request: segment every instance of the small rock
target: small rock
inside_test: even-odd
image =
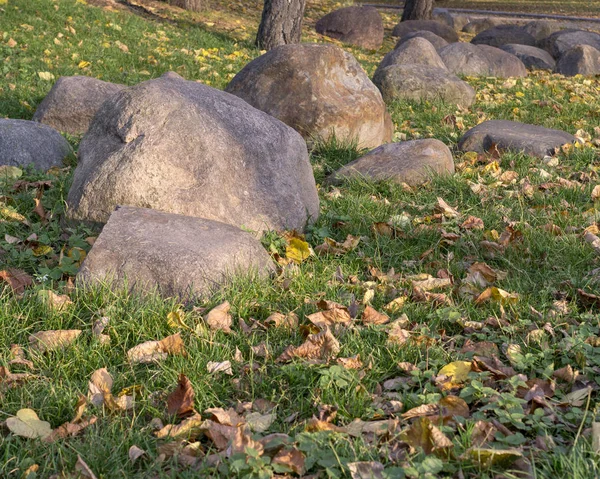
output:
[[[550,129],[539,126],[504,120],[489,120],[480,124],[466,132],[459,142],[457,147],[462,151],[474,151],[480,153],[487,152],[494,145],[500,150],[507,150],[515,152],[521,152],[542,159],[548,155],[553,155],[556,149],[567,143],[572,143],[576,138],[572,135],[561,130]]]
[[[94,116],[104,101],[124,88],[124,85],[105,82],[94,78],[82,76],[64,76],[58,80],[38,107],[32,120],[51,126],[59,131],[75,135],[85,134]]]
[[[370,7],[352,6],[336,10],[326,15],[316,22],[316,31],[320,34],[339,40],[344,43],[357,46],[368,49],[379,49],[383,43],[384,33],[384,28],[381,16],[376,8]]]
[[[65,158],[73,153],[69,144],[54,128],[31,121],[7,119],[0,119],[0,166],[5,165],[19,167],[24,167],[31,165],[40,170],[45,171],[53,167],[61,167]]]
[[[158,290],[164,297],[177,296],[185,300],[207,296],[226,283],[236,274],[266,276],[274,269],[273,262],[258,240],[250,234],[230,225],[205,219],[172,214],[149,209],[123,206],[114,211],[85,260],[77,276],[77,282],[84,285],[97,284],[108,284],[113,288],[120,288],[125,285],[138,292]]]
[[[457,33],[451,28],[443,23],[433,20],[408,20],[410,21],[399,22],[394,28],[392,32],[392,36],[401,38],[410,33],[423,30],[432,32],[443,38],[450,43],[459,41]]]
[[[424,183],[434,174],[453,174],[455,170],[453,156],[447,146],[439,140],[433,139],[424,139],[383,145],[346,165],[333,174],[330,181],[337,182],[347,178],[365,177],[376,181],[389,180],[400,184],[406,183],[412,186]]]

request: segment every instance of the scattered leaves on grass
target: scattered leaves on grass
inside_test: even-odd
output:
[[[49,330],[47,331],[42,331],[32,334],[29,338],[30,347],[35,351],[42,353],[45,352],[64,348],[70,345],[79,337],[82,332],[81,330]]]
[[[130,349],[127,353],[128,360],[132,363],[136,364],[145,363],[152,363],[166,359],[170,355],[186,355],[184,344],[179,333],[167,337],[159,341],[148,341],[140,344]]]

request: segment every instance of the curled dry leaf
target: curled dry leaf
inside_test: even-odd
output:
[[[14,387],[28,380],[35,378],[37,376],[27,373],[11,373],[8,367],[0,366],[0,385],[4,385],[9,388]]]
[[[272,413],[262,414],[258,412],[254,412],[246,415],[245,420],[249,428],[254,432],[262,433],[268,430],[277,417],[276,413]]]
[[[364,366],[360,358],[360,354],[351,357],[345,358],[337,358],[336,363],[347,369],[351,369],[355,370],[360,369]]]
[[[379,312],[370,306],[368,304],[362,314],[361,318],[364,324],[368,324],[379,325],[388,323],[391,319],[385,314]]]
[[[414,421],[412,425],[400,434],[400,439],[405,442],[413,449],[421,448],[427,454],[443,449],[452,447],[452,443],[448,437],[437,427],[433,425],[429,419],[425,417],[420,417]]]
[[[183,438],[191,440],[203,432],[203,422],[201,415],[197,413],[183,420],[180,424],[176,425],[168,424],[154,434],[158,438],[184,439]]]
[[[285,362],[290,361],[294,358],[300,358],[309,360],[326,361],[337,356],[340,350],[340,345],[329,329],[327,329],[317,334],[312,334],[308,336],[306,341],[301,345],[296,347],[290,346],[277,358],[277,362]]]
[[[345,325],[351,323],[352,319],[349,311],[347,307],[332,301],[322,300],[317,303],[317,307],[322,310],[307,316],[307,319],[320,328],[324,329],[327,327],[333,327],[338,324]]]
[[[449,205],[440,197],[438,197],[437,200],[436,210],[441,213],[448,218],[455,218],[461,215],[460,214],[460,213]]]
[[[496,287],[489,287],[480,294],[475,300],[475,304],[479,305],[484,303],[490,301],[496,302],[502,305],[514,304],[519,300],[519,295],[515,293],[508,293],[508,292]]]
[[[321,255],[330,254],[339,255],[344,254],[356,248],[360,241],[360,237],[356,236],[348,235],[346,239],[343,243],[338,242],[330,238],[325,238],[323,243],[315,247],[316,252]]]
[[[305,465],[305,458],[303,453],[295,447],[287,447],[280,450],[272,459],[272,464],[277,464],[280,472],[294,473],[300,476],[304,473]]]
[[[106,393],[110,394],[112,389],[113,383],[112,377],[106,368],[102,368],[97,370],[93,373],[89,382],[88,383],[88,399],[94,406],[99,407],[104,404],[104,397]]]
[[[391,313],[395,313],[399,311],[399,310],[403,308],[408,298],[407,296],[400,296],[396,298],[395,298],[384,307],[385,310]]]
[[[222,408],[210,408],[206,410],[205,409],[204,413],[210,415],[213,421],[222,425],[231,426],[235,427],[245,422],[244,418],[237,413],[233,408],[229,408],[227,411]]]
[[[78,338],[82,331],[80,330],[49,330],[47,331],[42,331],[32,334],[29,338],[30,348],[41,353],[64,348],[70,345]]]
[[[177,387],[167,398],[167,411],[169,415],[176,415],[181,418],[188,416],[194,413],[194,402],[195,394],[190,381],[184,374],[180,374]]]
[[[473,216],[468,216],[468,218],[461,224],[461,228],[467,230],[483,230],[485,226],[483,220],[477,217]]]
[[[55,311],[60,312],[65,310],[74,303],[72,301],[67,295],[59,295],[50,290],[38,290],[38,296],[42,302]]]
[[[229,375],[233,375],[232,367],[231,362],[229,360],[221,362],[211,362],[213,361],[207,363],[207,369],[210,374],[217,373],[223,373]]]
[[[16,344],[11,344],[10,355],[11,358],[8,364],[11,365],[17,365],[24,366],[30,369],[34,369],[33,362],[26,359],[24,350],[21,346]]]
[[[33,278],[25,272],[19,269],[14,268],[10,268],[5,270],[0,271],[0,282],[6,283],[12,289],[15,294],[20,295],[24,293],[25,289],[30,286],[33,282]]]
[[[132,445],[129,450],[128,453],[129,460],[133,463],[134,463],[141,457],[147,453],[142,449],[135,445]]]
[[[225,301],[211,310],[206,317],[206,321],[209,326],[212,330],[220,330],[226,333],[231,333],[231,326],[233,322],[232,317],[229,313],[231,307],[229,302]]]
[[[429,291],[448,287],[452,285],[452,282],[450,278],[435,278],[430,276],[429,278],[417,281],[412,281],[413,288],[418,288],[424,291]]]
[[[284,314],[277,312],[273,313],[267,318],[263,322],[267,325],[272,325],[276,327],[282,327],[290,329],[294,329],[297,328],[299,322],[298,317],[294,312],[290,312],[284,315]]]
[[[145,363],[150,363],[165,359],[169,355],[181,355],[186,356],[185,346],[181,337],[180,333],[178,333],[167,337],[159,341],[148,341],[140,344],[130,349],[127,353],[128,360],[132,363],[136,364]]]
[[[75,466],[75,470],[79,473],[80,477],[82,477],[86,479],[97,479],[96,475],[93,473],[89,467],[82,458],[78,454],[78,458]]]
[[[259,456],[264,453],[264,449],[261,443],[253,439],[248,429],[243,424],[235,428],[234,436],[227,450],[227,456],[230,457],[235,454],[240,453],[245,453],[246,448],[252,448]]]

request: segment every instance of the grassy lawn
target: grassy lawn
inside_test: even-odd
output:
[[[47,172],[25,171],[19,179],[0,178],[0,270],[17,267],[33,277],[33,284],[19,297],[6,286],[0,293],[0,423],[29,407],[54,429],[70,421],[94,371],[106,367],[114,382],[103,406],[87,405],[82,419],[92,423],[77,435],[50,442],[25,438],[0,428],[0,478],[74,477],[79,456],[99,478],[283,477],[298,472],[323,478],[351,477],[356,462],[377,461],[386,468],[380,477],[551,478],[592,478],[600,475],[591,426],[599,420],[600,320],[600,278],[598,256],[583,237],[584,228],[596,233],[600,211],[591,193],[598,182],[598,149],[592,145],[600,113],[599,80],[536,74],[522,80],[466,79],[477,89],[477,102],[467,111],[439,103],[397,102],[389,106],[399,139],[436,137],[454,149],[460,134],[485,119],[513,119],[577,133],[584,143],[545,162],[519,154],[478,155],[455,153],[457,172],[452,178],[437,178],[417,190],[391,184],[354,181],[335,188],[322,184],[327,174],[361,154],[350,145],[324,144],[310,152],[321,197],[321,217],[304,238],[314,249],[327,238],[361,237],[357,247],[341,255],[314,255],[263,284],[240,280],[208,301],[192,305],[154,297],[139,298],[105,290],[82,291],[72,288],[77,265],[98,233],[83,226],[67,227],[61,222],[73,168]],[[0,0],[0,116],[29,119],[57,77],[80,74],[132,85],[171,70],[221,89],[246,62],[260,54],[251,44],[260,14],[260,2],[213,3],[207,14],[191,14],[148,1],[139,9],[91,6],[80,0]],[[207,408],[233,408],[248,421],[261,419],[246,447],[227,456],[216,432],[191,435],[189,443],[156,437],[154,425],[180,422],[165,409],[182,373],[196,391],[192,407],[208,418]],[[339,358],[354,358],[354,369],[345,360],[320,363],[276,360],[289,345],[300,346],[314,329],[308,318],[320,300],[337,301],[357,314],[350,326],[333,332],[340,345]],[[131,364],[126,351],[145,341],[158,340],[180,332],[187,353],[152,364]],[[75,342],[52,352],[40,352],[29,346],[29,337],[40,330],[82,330]],[[229,300],[234,326],[231,334],[211,330],[205,321],[208,310]],[[270,439],[288,442],[296,461],[275,460],[255,442],[272,433],[288,434]],[[470,282],[469,267],[478,261],[493,269],[489,300],[474,301],[489,285]],[[370,74],[393,42],[389,37],[380,53],[350,49]],[[315,19],[334,5],[312,1],[307,11],[306,41],[324,41],[310,31]],[[366,304],[389,315],[394,325],[365,325],[360,317]],[[298,315],[299,327],[267,327],[265,322],[274,312]],[[287,241],[281,231],[264,236],[264,245],[285,258]],[[452,280],[439,290],[420,292],[425,276]],[[207,372],[211,362],[231,361],[232,373]],[[104,333],[110,344],[91,332],[99,318],[109,318]],[[465,373],[443,383],[446,364]],[[134,462],[128,457],[132,445],[146,452]],[[46,222],[34,210],[36,197],[42,201]],[[70,299],[59,307],[47,291]],[[439,210],[439,197],[459,213]],[[428,419],[420,412],[404,413],[427,404]],[[388,29],[399,19],[391,13],[385,17]],[[128,396],[133,407],[125,411],[119,406]],[[508,450],[490,458],[489,449]],[[478,218],[484,228],[469,227]],[[397,297],[397,309],[386,306]],[[70,137],[75,149],[80,138]]]

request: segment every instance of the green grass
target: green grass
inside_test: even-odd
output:
[[[575,386],[600,386],[599,311],[585,309],[577,298],[577,287],[598,294],[598,258],[581,237],[581,231],[599,218],[590,193],[598,181],[598,149],[588,146],[559,155],[559,164],[552,167],[528,156],[506,153],[497,160],[499,168],[518,172],[515,184],[499,185],[486,161],[470,165],[472,157],[455,152],[458,173],[410,191],[396,184],[352,181],[335,188],[322,185],[326,175],[360,155],[353,146],[333,143],[319,145],[310,153],[321,196],[321,216],[305,237],[314,248],[328,236],[342,242],[348,234],[362,237],[357,249],[340,256],[313,256],[283,277],[261,282],[239,281],[203,303],[179,305],[175,299],[141,298],[104,289],[71,291],[70,284],[77,267],[77,258],[64,259],[73,248],[89,250],[87,238],[98,233],[83,226],[65,227],[61,221],[72,168],[52,174],[24,171],[26,180],[52,180],[41,201],[53,219],[43,225],[33,212],[36,188],[14,192],[10,181],[0,184],[1,200],[29,222],[0,221],[1,264],[22,269],[35,277],[35,284],[19,299],[6,288],[0,297],[0,366],[9,362],[11,344],[23,345],[34,364],[36,378],[10,389],[0,384],[0,421],[29,406],[54,427],[72,419],[78,394],[86,394],[91,372],[106,366],[114,378],[113,393],[138,385],[133,412],[117,413],[89,405],[86,413],[99,419],[79,436],[48,444],[0,431],[0,477],[20,478],[31,465],[39,464],[38,477],[72,472],[79,454],[99,478],[271,477],[272,469],[265,458],[254,460],[253,471],[246,456],[197,470],[179,465],[174,457],[159,461],[159,441],[152,435],[151,419],[173,420],[165,412],[165,396],[174,389],[180,372],[189,378],[196,392],[194,407],[199,411],[264,399],[275,402],[277,418],[268,431],[289,434],[305,455],[310,474],[321,471],[323,477],[350,477],[348,462],[379,461],[385,465],[388,477],[449,477],[490,478],[513,473],[500,467],[484,468],[467,457],[476,421],[497,421],[515,434],[507,437],[497,434],[490,448],[521,447],[537,478],[592,478],[600,473],[588,428],[598,419],[597,394],[593,391],[589,405],[561,406],[572,385],[557,384],[555,397],[548,400],[554,414],[522,413],[528,406],[516,396],[516,379],[491,381],[488,373],[473,372],[460,394],[469,404],[470,416],[442,428],[454,444],[446,454],[428,456],[419,450],[397,454],[402,445],[397,434],[411,423],[400,418],[395,433],[374,443],[366,436],[304,431],[320,404],[337,406],[336,424],[343,427],[357,418],[367,421],[387,417],[373,401],[384,381],[402,375],[399,362],[410,362],[419,369],[397,391],[405,411],[448,395],[431,381],[448,362],[471,359],[472,353],[460,352],[466,340],[492,342],[500,348],[500,360],[507,366],[506,345],[520,345],[523,354],[513,367],[528,378],[548,379],[554,370],[570,365],[581,374]],[[61,75],[84,74],[129,85],[171,70],[222,89],[230,77],[259,52],[246,41],[195,22],[199,17],[174,10],[164,13],[171,21],[144,18],[127,11],[111,12],[70,0],[45,1],[11,0],[0,8],[0,54],[5,59],[0,78],[0,116],[29,119],[53,82],[40,79],[39,72]],[[386,328],[355,326],[335,334],[341,345],[340,357],[360,356],[365,366],[360,371],[344,370],[333,364],[312,365],[299,361],[281,365],[274,360],[288,345],[304,341],[303,332],[273,328],[245,335],[237,325],[237,319],[262,321],[274,312],[296,312],[303,326],[321,298],[348,304],[373,289],[372,306],[380,311],[394,297],[411,294],[411,285],[398,278],[387,282],[375,279],[368,268],[393,269],[404,277],[447,269],[458,285],[466,277],[465,262],[483,261],[508,275],[497,286],[520,297],[516,304],[502,305],[492,302],[480,306],[450,289],[445,290],[455,303],[450,309],[410,300],[394,318],[405,312],[415,339],[402,346],[388,344]],[[592,135],[600,113],[598,80],[537,74],[516,82],[494,79],[467,79],[478,90],[478,101],[467,111],[439,103],[397,102],[389,106],[399,138],[436,137],[454,149],[460,134],[484,119],[513,119]],[[172,356],[157,365],[130,365],[125,352],[133,346],[178,332],[167,321],[168,312],[183,308],[188,329],[182,331],[188,357]],[[26,348],[30,334],[48,329],[82,329],[80,339],[66,349],[41,355]],[[209,309],[227,299],[231,304],[235,323],[232,335],[208,331],[197,307]],[[503,231],[509,221],[523,238],[492,258],[479,242]],[[405,212],[411,219],[394,238],[373,234],[372,223],[392,221]],[[38,298],[41,288],[69,294],[74,304],[57,312]],[[238,347],[245,361],[233,364],[233,376],[207,374],[207,362],[232,360]],[[456,316],[476,322],[500,316],[508,322],[501,329],[464,330]],[[5,234],[23,239],[33,233],[53,251],[37,257],[30,246],[6,242]],[[93,322],[108,315],[110,345],[101,344],[90,332]],[[435,216],[438,196],[459,210],[461,218],[438,221]],[[352,50],[370,73],[384,54]],[[484,220],[485,230],[464,231],[459,225],[471,214]],[[581,187],[554,186],[545,190],[537,187],[561,178],[580,181]],[[127,452],[133,444],[145,450],[147,455],[132,465]],[[256,356],[250,347],[265,342],[273,355],[267,359]],[[285,241],[274,232],[263,240],[283,253]],[[556,300],[565,299],[568,313],[556,314],[551,311]],[[538,343],[527,334],[548,324],[544,338]],[[452,245],[441,241],[441,230],[461,236]],[[549,436],[555,444],[545,452],[534,440]],[[200,440],[207,455],[216,451],[207,439]],[[553,236],[544,227],[552,223],[564,234]],[[472,185],[483,185],[487,194],[475,194]],[[525,179],[533,186],[531,195],[523,193]],[[116,47],[116,40],[128,46],[129,54]],[[455,116],[457,127],[444,119]]]

